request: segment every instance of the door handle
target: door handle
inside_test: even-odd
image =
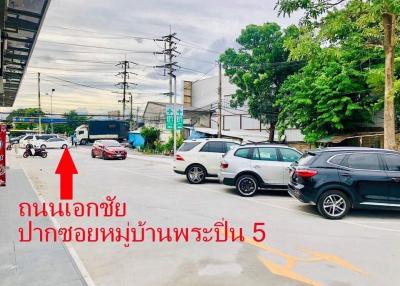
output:
[[[393,181],[397,183],[400,183],[400,177],[393,177],[392,180]]]
[[[257,168],[260,168],[260,165],[256,165],[253,167]]]

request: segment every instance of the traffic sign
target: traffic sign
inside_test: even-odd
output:
[[[166,105],[166,129],[171,130],[175,129],[174,128],[174,106],[172,105]],[[183,105],[176,105],[176,116],[177,120],[176,125],[176,129],[183,129]]]
[[[183,107],[184,106],[180,105],[178,106],[177,107],[176,115],[177,121],[176,128],[179,129],[183,129]]]
[[[174,106],[172,105],[166,105],[166,129],[171,130],[175,129],[174,128]]]

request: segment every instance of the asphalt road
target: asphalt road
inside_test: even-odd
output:
[[[234,189],[211,181],[201,185],[189,185],[184,177],[173,173],[170,159],[129,155],[126,161],[106,161],[91,158],[89,147],[79,147],[70,151],[80,174],[74,177],[75,192],[73,197],[77,201],[101,201],[108,195],[116,195],[119,201],[127,202],[129,221],[145,220],[148,225],[164,227],[184,226],[193,227],[209,227],[222,218],[228,219],[231,225],[244,227],[247,236],[251,236],[253,222],[266,222],[268,236],[264,244],[256,244],[248,241],[241,243],[150,243],[136,244],[127,248],[118,243],[73,243],[73,248],[96,285],[304,285],[346,286],[371,285],[400,285],[400,212],[378,211],[354,211],[342,221],[331,221],[321,218],[312,206],[304,205],[283,193],[264,192],[252,198],[242,198],[235,194]],[[9,159],[12,168],[23,168],[33,183],[39,194],[47,201],[57,202],[59,197],[59,178],[54,172],[61,156],[61,150],[50,150],[48,159],[34,158],[23,159],[10,154]],[[56,218],[61,226],[93,226],[126,225],[126,219],[70,218]]]

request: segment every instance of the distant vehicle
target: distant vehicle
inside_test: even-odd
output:
[[[88,122],[88,125],[82,125],[76,128],[75,133],[77,142],[82,145],[85,145],[89,142],[94,142],[95,140],[108,139],[113,139],[121,142],[127,138],[129,129],[129,125],[127,121],[111,120],[92,120]]]
[[[400,153],[391,150],[355,147],[327,148],[308,152],[296,163],[292,165],[291,178],[288,193],[302,202],[316,204],[318,212],[327,219],[341,219],[348,213],[351,208],[380,209],[395,209],[400,210]]]
[[[44,149],[48,148],[65,149],[71,146],[71,144],[66,140],[62,138],[49,138],[51,139],[43,140],[38,140],[34,142],[35,147],[39,147]]]
[[[21,139],[26,135],[24,134],[22,135],[21,135],[14,137],[10,139],[9,138],[9,143],[12,144],[18,144],[20,142],[20,138]]]
[[[99,157],[103,159],[120,159],[125,160],[127,156],[127,152],[125,148],[118,141],[114,140],[96,140],[93,145],[92,148],[91,154],[92,158]]]
[[[60,137],[56,134],[29,134],[20,139],[19,144],[21,148],[25,148],[28,143],[30,143],[34,145],[38,145],[35,143],[40,140],[47,140],[51,138],[56,138]]]
[[[217,177],[222,156],[224,154],[233,148],[240,145],[237,143],[228,139],[196,139],[194,140],[186,140],[177,152],[175,156],[173,169],[175,173],[186,175],[188,182],[192,184],[199,184],[204,182],[207,177]]]
[[[284,145],[266,144],[247,144],[229,152],[225,155],[221,162],[219,177],[220,182],[226,185],[235,186],[238,193],[242,196],[248,197],[254,195],[259,188],[273,189],[278,190],[283,190],[287,191],[287,186],[289,182],[289,169],[290,165],[301,157],[302,153],[295,149]]]

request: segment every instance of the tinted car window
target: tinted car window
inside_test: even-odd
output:
[[[379,162],[379,158],[377,154],[369,153],[358,153],[354,154],[351,154],[346,157],[343,161],[342,165],[351,168],[355,169],[372,170],[381,170],[381,167]]]
[[[255,148],[253,154],[253,158],[254,160],[271,161],[278,161],[277,151],[276,148],[267,147],[264,147],[260,148]]]
[[[298,161],[298,166],[309,166],[315,157],[315,154],[311,153],[304,153],[300,158]]]
[[[282,161],[287,162],[294,162],[298,160],[301,156],[301,154],[296,151],[292,149],[285,148],[281,148],[279,149],[282,157]]]
[[[205,152],[220,153],[225,153],[225,142],[207,142],[203,147],[201,150],[201,152]]]
[[[84,131],[78,131],[78,134],[84,134]]]
[[[63,139],[59,138],[52,138],[48,139],[49,142],[53,142],[64,141]]]
[[[25,140],[29,140],[33,139],[33,136],[29,136],[25,137]]]
[[[239,145],[239,144],[232,142],[225,142],[225,147],[226,145],[225,152],[225,153],[231,150],[237,146]]]
[[[249,157],[249,153],[251,149],[249,148],[240,148],[242,149],[238,149],[235,153],[234,156],[243,158],[247,158]]]
[[[183,152],[192,150],[193,148],[200,144],[200,142],[184,142],[182,146],[180,147],[178,151]]]
[[[329,161],[330,163],[338,165],[342,165],[342,162],[346,155],[344,154],[339,154],[341,155],[336,155],[330,158]]]
[[[387,167],[389,171],[400,171],[400,156],[398,155],[390,154],[383,155],[383,156],[386,162]]]

